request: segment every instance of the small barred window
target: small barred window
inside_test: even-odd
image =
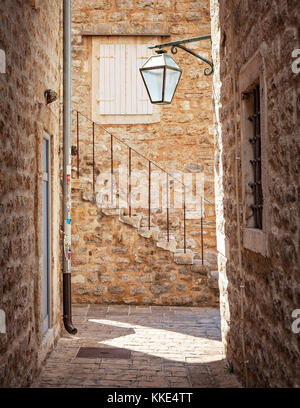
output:
[[[253,129],[253,136],[248,140],[252,148],[251,158],[250,161],[252,169],[252,178],[248,184],[252,191],[253,197],[253,202],[250,206],[251,210],[252,209],[254,221],[254,227],[258,229],[263,229],[263,201],[262,184],[261,141],[261,127],[260,104],[260,87],[258,83],[249,93],[249,97],[251,101],[253,114],[249,116],[248,120],[252,123]]]

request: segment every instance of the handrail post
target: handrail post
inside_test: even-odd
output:
[[[95,192],[95,122],[93,122],[92,134],[93,138],[93,192]]]
[[[111,135],[111,205],[113,209],[113,135]]]
[[[169,243],[170,238],[169,227],[169,177],[167,172],[166,175],[166,186],[167,194],[166,198],[167,212],[167,240]]]
[[[183,207],[184,211],[184,253],[186,253],[186,188],[184,184],[184,209]]]
[[[76,114],[77,118],[77,178],[78,180],[80,176],[79,175],[79,113],[77,110],[77,116]]]
[[[129,147],[129,171],[128,188],[128,199],[129,213],[129,217],[131,217],[131,168],[132,162],[131,164],[132,156],[131,147]]]
[[[148,178],[149,176],[148,185],[148,228],[150,231],[151,223],[151,162],[149,159],[149,171]]]
[[[204,250],[203,233],[203,198],[201,195],[201,252],[202,266],[204,263]]]

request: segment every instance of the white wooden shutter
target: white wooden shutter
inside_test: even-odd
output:
[[[140,75],[139,69],[150,54],[146,45],[140,44],[110,44],[112,45],[101,44],[100,47],[99,59],[100,63],[99,70],[99,113],[109,115],[124,115],[147,114],[152,114],[152,105],[149,100],[146,90]]]

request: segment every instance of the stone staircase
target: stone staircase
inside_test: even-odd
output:
[[[130,218],[126,209],[116,209],[102,208],[97,201],[97,188],[94,193],[90,177],[76,178],[76,168],[72,168],[72,199],[73,203],[72,214],[72,266],[73,298],[76,303],[111,303],[167,305],[214,306],[218,305],[218,273],[215,259],[208,256],[206,249],[204,260],[196,248],[192,249],[187,245],[186,251],[181,247],[182,241],[181,234],[176,234],[176,222],[171,226],[169,243],[162,221],[156,223],[161,217],[161,213],[151,218],[151,229],[148,225],[148,215],[140,211],[135,211]],[[94,253],[89,257],[83,257],[90,252]],[[115,238],[111,241],[110,235]],[[125,293],[121,291],[124,286]]]
[[[124,210],[114,209],[101,209],[102,213],[106,216],[111,216],[118,217],[119,221],[132,227],[136,229],[138,234],[144,238],[151,239],[155,242],[157,247],[173,253],[175,263],[181,265],[193,265],[195,253],[191,250],[187,248],[185,253],[183,249],[177,248],[177,241],[174,236],[171,235],[169,241],[166,238],[166,234],[162,232],[158,226],[154,226],[148,227],[142,226],[143,220],[143,215],[137,214],[130,217],[124,213]]]
[[[215,247],[215,227],[214,204],[201,197],[201,213],[199,218],[199,207],[193,208],[193,203],[186,200],[186,185],[180,180],[167,172],[113,135],[101,135],[101,143],[93,137],[91,147],[89,143],[91,135],[85,127],[86,135],[81,128],[77,144],[72,146],[72,249],[73,293],[77,302],[173,305],[214,306],[218,301],[218,282],[217,261]],[[125,151],[119,148],[121,143],[125,146]],[[174,198],[183,197],[183,202]],[[131,150],[135,152],[133,161]],[[111,205],[110,200],[118,206]],[[130,193],[134,190],[136,195]]]

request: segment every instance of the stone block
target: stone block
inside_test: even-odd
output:
[[[90,293],[90,288],[88,286],[84,285],[80,286],[78,286],[74,288],[74,294],[79,295],[86,295]]]
[[[170,240],[169,242],[167,241],[158,241],[156,245],[158,247],[171,252],[175,252],[176,251],[177,243],[175,240]]]
[[[171,293],[172,291],[172,286],[168,284],[152,284],[150,289],[152,294],[160,294]]]
[[[187,164],[184,170],[189,173],[199,173],[203,172],[204,168],[204,165],[201,163],[197,163],[194,162]]]
[[[113,0],[88,0],[86,3],[86,5],[87,9],[92,10],[107,10],[111,9]]]
[[[112,285],[108,286],[108,292],[112,294],[118,295],[120,294],[124,294],[125,290],[123,286],[119,285]]]
[[[120,23],[116,23],[111,26],[111,34],[125,34],[127,30],[127,24],[123,22],[118,22]]]
[[[219,289],[219,286],[218,281],[219,275],[218,271],[210,271],[208,275],[208,281],[207,279],[208,287],[215,289]]]
[[[154,7],[154,0],[136,0],[136,5],[137,9],[150,9]]]
[[[104,215],[109,216],[121,215],[120,214],[120,210],[118,209],[111,209],[107,208],[107,209],[102,208],[101,211]]]
[[[97,281],[97,274],[95,273],[90,273],[87,277],[87,282],[93,284]]]
[[[171,300],[170,298],[170,303],[173,305],[187,306],[192,304],[193,300],[191,295],[184,295],[180,296],[172,296]]]
[[[142,216],[140,215],[136,215],[131,217],[124,215],[120,215],[119,220],[124,223],[138,229],[140,228],[141,220],[142,220]]]
[[[111,274],[105,273],[98,273],[98,278],[100,282],[104,283],[108,283],[113,281],[114,280],[113,276],[109,275]]]
[[[125,304],[129,304],[127,305],[133,304],[137,304],[138,302],[138,300],[134,298],[124,298],[123,300]]]
[[[151,283],[153,280],[154,279],[152,273],[147,273],[145,274],[136,276],[136,282],[138,282]]]
[[[147,291],[145,287],[143,286],[132,286],[130,289],[130,295],[138,295],[147,293]]]
[[[79,275],[75,274],[77,275],[73,274],[75,275],[72,274],[71,278],[71,282],[75,284],[76,283],[84,283],[85,281],[85,279],[83,275]]]
[[[176,291],[183,292],[185,292],[187,289],[187,285],[185,284],[177,284],[176,287]]]
[[[117,22],[122,21],[124,20],[126,15],[125,12],[112,12],[114,13],[110,13],[108,17],[108,21],[111,22]]]
[[[209,269],[207,265],[197,264],[196,263],[192,265],[190,271],[191,269],[191,272],[197,273],[204,276],[207,276]]]
[[[188,253],[179,252],[175,252],[174,255],[174,261],[176,264],[185,265],[191,265],[193,264],[194,254],[192,253],[186,252]]]
[[[198,21],[202,19],[203,17],[203,15],[201,13],[197,12],[188,12],[186,15],[187,22],[188,21]]]
[[[190,9],[193,10],[202,10],[206,12],[207,8],[207,1],[205,0],[197,0],[195,1],[191,1],[190,4]]]
[[[100,296],[104,294],[105,290],[106,287],[103,285],[97,285],[93,291],[93,294],[96,296]]]
[[[134,2],[132,1],[134,0],[115,0],[116,2],[116,8],[117,10],[121,9],[128,10],[133,9]]]
[[[82,200],[85,201],[94,202],[95,198],[95,193],[94,195],[93,191],[89,191],[83,190],[82,193]]]
[[[105,35],[105,34],[109,35],[111,32],[111,28],[109,24],[105,23],[96,23],[98,24],[94,24],[88,32],[90,31],[99,34]]]

